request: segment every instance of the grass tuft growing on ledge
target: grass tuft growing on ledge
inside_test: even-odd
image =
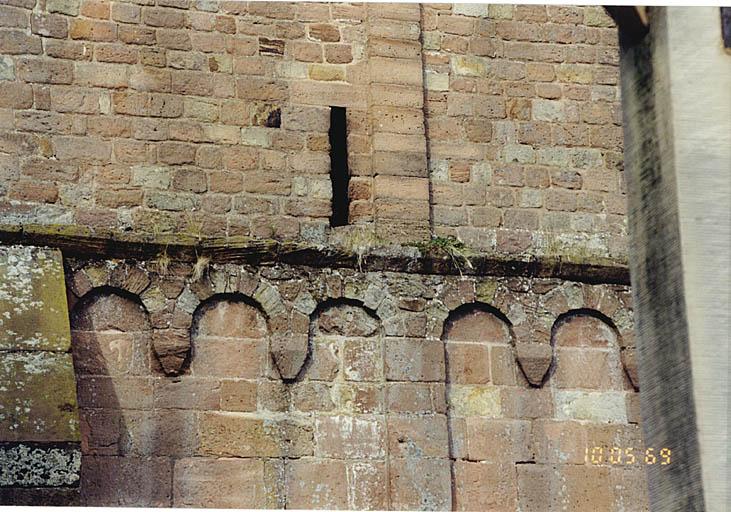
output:
[[[473,269],[473,265],[469,259],[470,255],[472,254],[470,250],[463,242],[452,236],[445,237],[437,236],[433,236],[429,240],[413,243],[424,255],[443,255],[449,257],[452,263],[461,275],[463,268]]]

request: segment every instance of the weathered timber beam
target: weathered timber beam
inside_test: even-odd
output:
[[[558,278],[584,282],[600,283],[629,284],[629,273],[626,260],[593,257],[584,259],[556,256],[520,257],[498,253],[475,253],[468,256],[472,268],[465,264],[455,263],[450,256],[438,250],[426,252],[412,246],[395,246],[376,247],[360,257],[355,253],[340,247],[257,239],[247,237],[209,238],[175,234],[149,235],[108,230],[95,230],[74,226],[28,225],[0,225],[0,244],[14,244],[52,247],[61,250],[65,256],[94,259],[118,259],[153,260],[166,251],[170,260],[194,263],[198,257],[207,256],[213,263],[268,264],[280,263],[318,267],[336,267],[357,268],[364,271],[390,271],[410,273],[540,277]]]

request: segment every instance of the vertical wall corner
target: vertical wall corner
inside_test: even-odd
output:
[[[0,505],[77,505],[81,458],[79,424],[74,368],[70,351],[70,333],[62,257],[60,251],[33,247],[0,247],[0,395],[0,464],[3,468],[0,478]]]

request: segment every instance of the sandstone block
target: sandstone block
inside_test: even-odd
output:
[[[428,180],[423,178],[399,177],[378,175],[374,180],[374,189],[376,198],[389,198],[419,201],[424,200],[428,200]]]
[[[48,12],[65,14],[70,16],[74,16],[78,15],[79,11],[80,0],[48,0],[46,3],[46,8]]]
[[[176,457],[194,455],[197,451],[199,445],[197,416],[195,412],[182,410],[154,410],[150,411],[123,411],[123,431],[120,443],[120,454],[129,457],[169,456]]]
[[[415,340],[405,339],[403,340],[389,340],[385,343],[386,355],[385,363],[386,379],[391,380],[416,381],[428,382],[433,381],[443,381],[445,376],[444,355],[444,350],[442,342],[437,341]]]
[[[36,35],[29,35],[20,30],[3,30],[0,34],[0,54],[10,55],[29,54],[40,54],[42,50],[40,37]]]
[[[560,468],[561,477],[566,489],[566,494],[559,499],[562,509],[577,512],[591,506],[595,511],[608,512],[613,511],[613,492],[610,479],[610,469],[605,467],[591,466],[565,465]]]
[[[128,86],[128,67],[120,64],[82,63],[77,63],[75,69],[76,84],[84,86],[112,88],[123,88]]]
[[[20,58],[16,63],[16,72],[19,78],[27,82],[57,84],[70,84],[73,79],[73,67],[70,62],[55,60],[49,60],[34,58]]]
[[[460,342],[483,343],[487,342],[498,343],[508,343],[510,340],[510,335],[506,324],[499,318],[490,312],[477,309],[473,309],[460,316],[450,319],[445,330],[445,338],[450,342]]]
[[[141,410],[150,409],[153,403],[153,391],[152,384],[149,378],[127,376],[123,378],[100,376],[82,376],[77,377],[78,399],[80,408],[127,409],[137,409]]]
[[[340,32],[337,26],[321,23],[313,24],[308,27],[308,37],[313,40],[325,42],[336,42],[340,41]]]
[[[201,312],[198,321],[196,334],[202,336],[255,339],[262,338],[266,333],[266,324],[262,315],[256,307],[240,301],[219,301],[211,305]]]
[[[466,418],[467,459],[475,461],[486,461],[492,463],[498,463],[529,462],[534,460],[532,444],[532,429],[529,421],[504,420],[477,418]]]
[[[152,27],[175,28],[185,28],[188,24],[188,14],[186,11],[173,9],[164,8],[144,7],[142,11],[142,19],[145,24]]]
[[[403,510],[445,510],[451,508],[450,461],[445,459],[405,458],[392,458],[390,464],[390,477],[389,488],[391,505],[394,509]]]
[[[357,339],[348,339],[343,342],[342,351],[343,366],[345,378],[352,381],[378,381],[382,379],[383,375],[383,364],[381,360],[381,343],[379,339],[375,338]]]
[[[517,509],[516,497],[517,493],[517,485],[515,473],[508,464],[456,461],[454,470],[456,486],[454,500],[456,510],[471,510],[512,511]]]
[[[490,360],[488,347],[480,345],[467,343],[458,343],[450,342],[446,344],[449,373],[448,378],[450,383],[465,384],[484,384],[491,381],[490,374]]]
[[[559,496],[556,490],[558,483],[558,468],[555,466],[539,464],[516,465],[517,473],[518,502],[521,510],[528,512],[543,512],[549,510],[558,510],[560,506],[558,503]]]
[[[313,431],[311,426],[287,420],[268,420],[253,418],[234,413],[215,413],[207,412],[200,415],[200,453],[204,455],[213,455],[221,457],[301,457],[313,454]]]
[[[511,389],[503,389],[501,394],[503,415],[509,418],[526,419],[549,418],[553,417],[554,409],[554,403],[552,394],[549,389],[523,388],[513,388]]]
[[[417,86],[422,86],[421,61],[412,59],[374,57],[369,60],[369,75],[374,82],[385,84],[391,84]]]
[[[611,363],[611,358],[609,352],[589,349],[579,349],[559,348],[556,354],[556,371],[554,376],[557,387],[564,388],[605,389],[621,387],[621,383],[617,381],[616,370]]]
[[[388,415],[388,437],[389,457],[399,457],[410,458],[431,457],[444,458],[448,457],[449,442],[448,444],[447,420],[444,415],[409,416],[403,415]]]
[[[320,457],[358,459],[381,459],[385,457],[386,450],[385,424],[384,420],[375,418],[362,418],[346,416],[319,417],[315,422],[315,455]]]
[[[263,375],[267,357],[267,344],[265,340],[247,339],[225,339],[198,335],[193,338],[194,350],[196,354],[191,363],[192,373],[197,376],[243,378],[255,378]]]
[[[305,458],[291,461],[286,468],[286,481],[294,483],[286,487],[286,501],[289,506],[300,509],[348,509],[348,483],[345,462],[338,460]]]
[[[448,399],[451,412],[456,416],[477,416],[495,418],[501,417],[501,409],[500,388],[490,385],[473,385],[451,384]]]
[[[291,387],[291,399],[293,407],[297,410],[303,412],[326,411],[331,412],[336,410],[335,400],[336,401],[335,395],[338,393],[332,384],[328,383],[312,381],[306,381],[297,383]]]
[[[553,351],[551,346],[547,344],[518,342],[516,345],[516,353],[518,362],[523,373],[530,383],[535,386],[541,385],[553,358]]]
[[[170,459],[162,457],[147,458],[87,456],[81,469],[82,493],[82,504],[89,506],[152,506],[167,507],[171,506],[171,493],[172,469]]]
[[[284,379],[292,379],[296,378],[305,362],[308,352],[308,339],[307,335],[301,334],[287,334],[285,335],[275,335],[271,338],[270,347],[271,355],[278,370],[280,375]]]
[[[534,422],[533,431],[534,452],[536,462],[540,464],[546,463],[553,464],[559,463],[568,464],[583,464],[588,440],[586,430],[582,424],[572,421],[562,421],[542,420]]]
[[[88,19],[81,19],[77,18],[70,21],[69,30],[69,34],[72,39],[80,39],[100,42],[101,41],[114,41],[117,37],[117,25],[107,21],[100,21]]]
[[[0,396],[0,404],[5,414],[0,415],[0,441],[13,442],[19,441],[60,442],[76,441],[79,439],[77,407],[73,368],[70,354],[55,354],[51,352],[37,351],[24,352],[0,352],[0,377],[6,388]],[[41,429],[37,428],[38,423],[44,426]]]
[[[257,383],[253,381],[237,380],[222,380],[220,386],[220,409],[225,411],[244,412],[248,412],[255,411],[257,407]],[[218,407],[211,407],[215,409]]]
[[[260,459],[229,459],[186,458],[175,461],[173,483],[173,507],[218,508],[276,508],[276,501],[271,494],[275,483],[267,480],[264,461]]]
[[[554,339],[556,346],[609,348],[616,343],[617,337],[612,328],[604,322],[597,318],[586,315],[579,315],[566,318],[560,325],[556,331]]]
[[[191,345],[190,337],[187,331],[183,330],[166,329],[153,331],[152,344],[154,352],[164,372],[168,375],[175,375],[181,372],[186,361],[189,356]]]
[[[445,392],[444,384],[406,383],[389,383],[387,386],[387,409],[389,412],[404,413],[446,413]]]
[[[129,374],[135,371],[139,372],[144,366],[144,355],[134,335],[126,333],[80,331],[74,331],[72,337],[73,341],[72,345],[75,357],[75,371],[83,375],[122,375]],[[145,337],[145,342],[150,338]]]
[[[194,378],[185,376],[179,379],[171,379],[158,380],[154,382],[153,392],[154,408],[159,409],[184,409],[217,410],[222,399],[222,384],[215,380]]]
[[[68,33],[68,24],[67,19],[63,16],[51,14],[46,15],[38,13],[31,16],[31,32],[37,34],[48,37],[55,38],[65,39]]]
[[[598,422],[627,423],[625,393],[617,391],[599,391],[595,392],[570,390],[572,391],[560,391],[555,395],[557,416],[560,419],[567,419],[586,420]]]

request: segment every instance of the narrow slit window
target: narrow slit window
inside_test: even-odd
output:
[[[332,213],[330,219],[330,225],[334,227],[347,225],[349,216],[349,174],[348,163],[346,109],[342,107],[331,107],[329,137],[331,166],[330,173],[332,188]]]

